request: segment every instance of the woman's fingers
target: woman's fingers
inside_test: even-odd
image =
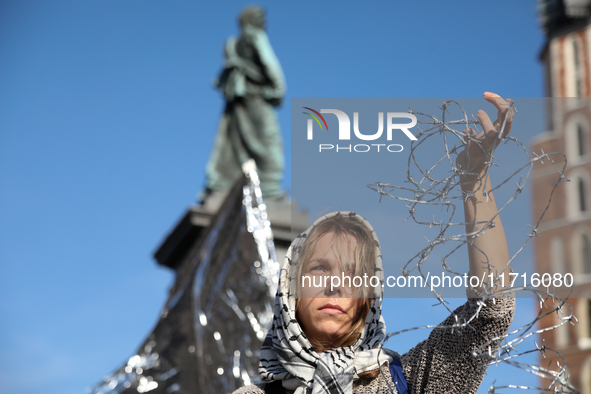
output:
[[[491,92],[485,92],[483,96],[487,101],[491,103],[496,107],[499,112],[503,109],[507,109],[508,107],[506,102],[503,98],[496,94]]]
[[[474,129],[470,128],[466,128],[465,130],[464,128],[464,141],[466,144],[470,144],[470,141],[477,138],[476,132]]]
[[[479,110],[476,115],[483,129],[485,137],[486,136],[492,131],[495,131],[496,129],[489,117],[487,113],[483,110]]]
[[[484,97],[487,101],[494,105],[500,115],[505,113],[509,110],[511,101],[510,99],[504,99],[498,95],[494,93],[489,92],[485,92]],[[509,115],[509,118],[512,119],[513,115],[513,111],[512,109]],[[501,118],[499,115],[499,121]]]
[[[477,118],[478,118],[483,129],[479,139],[481,141],[481,145],[483,149],[487,150],[491,149],[497,140],[498,133],[497,132],[497,122],[493,123],[486,112],[480,109],[477,113]]]
[[[476,115],[482,128],[482,132],[478,133],[472,129],[468,128],[464,130],[464,141],[466,145],[466,149],[458,155],[458,159],[464,166],[464,162],[473,163],[468,166],[479,166],[486,162],[487,158],[491,155],[502,137],[506,137],[509,133],[512,125],[513,111],[510,98],[506,100],[494,93],[486,92],[483,97],[489,102],[494,105],[498,112],[496,121],[493,123],[487,113],[483,110],[479,110]],[[503,135],[499,137],[499,131],[503,128]]]
[[[485,92],[483,96],[489,102],[494,105],[497,110],[498,110],[497,119],[494,124],[495,129],[502,127],[503,124],[505,124],[504,132],[504,136],[508,135],[510,131],[514,114],[514,112],[511,106],[511,99],[504,99],[500,96],[494,93],[490,92]]]
[[[499,111],[498,119],[499,125],[501,128],[503,124],[503,121],[505,121],[505,126],[504,133],[503,137],[505,137],[510,133],[512,125],[512,121],[514,116],[514,111],[512,107],[511,106],[511,99],[507,99],[505,100],[506,104],[506,110],[505,110],[502,115]],[[506,121],[505,119],[506,116]]]
[[[479,136],[483,143],[487,144],[492,137],[493,141],[496,137],[496,126],[490,119],[485,111],[480,110],[475,114],[482,127],[483,133]]]

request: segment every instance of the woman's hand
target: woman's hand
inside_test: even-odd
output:
[[[495,93],[485,92],[483,97],[495,106],[498,112],[497,118],[493,123],[486,112],[482,110],[477,111],[477,116],[483,129],[477,136],[474,129],[470,128],[465,130],[466,135],[465,140],[466,147],[458,156],[456,160],[456,166],[465,173],[461,176],[462,186],[467,186],[474,185],[475,181],[483,176],[488,162],[500,141],[510,133],[514,114],[510,99],[505,100]]]
[[[510,257],[503,225],[498,214],[498,210],[493,191],[489,190],[486,194],[473,192],[482,182],[487,185],[491,185],[490,180],[486,171],[487,164],[502,137],[506,137],[510,132],[514,113],[511,107],[510,100],[505,100],[497,94],[486,92],[483,97],[498,109],[497,120],[493,123],[484,110],[478,111],[477,116],[483,129],[477,136],[475,130],[469,129],[466,138],[467,147],[458,156],[456,164],[461,170],[466,171],[461,177],[461,186],[463,191],[467,193],[464,202],[464,209],[466,232],[468,236],[468,251],[471,276],[485,277],[492,273],[495,278],[494,284],[476,287],[478,291],[490,290],[508,286],[510,269],[507,265]],[[501,129],[503,134],[499,135]]]

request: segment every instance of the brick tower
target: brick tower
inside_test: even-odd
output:
[[[569,381],[583,394],[591,394],[591,108],[590,104],[591,88],[591,0],[538,0],[540,21],[546,35],[546,42],[541,52],[540,59],[544,67],[545,96],[548,97],[546,109],[546,130],[532,141],[532,150],[537,153],[564,152],[568,163],[564,175],[571,181],[559,184],[552,198],[552,202],[538,229],[544,237],[536,237],[534,244],[536,271],[540,274],[547,273],[572,274],[575,282],[569,301],[578,320],[576,325],[566,324],[558,328],[544,332],[541,336],[546,347],[559,351],[565,359],[570,377]],[[561,170],[564,164],[563,159],[558,159],[553,163],[536,163],[532,176],[533,215],[536,220],[540,217],[547,204],[547,198],[557,179],[557,169]],[[564,310],[565,315],[551,314],[542,319],[540,327],[551,327],[561,323],[561,317],[568,316],[571,310]],[[540,359],[540,366],[556,369],[557,361],[565,365],[557,356],[552,358],[553,352],[547,352],[548,359]],[[568,294],[557,294],[564,297]]]

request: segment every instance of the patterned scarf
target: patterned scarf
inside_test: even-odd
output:
[[[379,242],[371,225],[363,217],[351,212],[333,212],[318,219],[304,232],[293,241],[284,260],[280,273],[279,284],[275,300],[273,324],[262,346],[259,373],[263,381],[281,380],[284,387],[298,394],[310,393],[314,394],[325,393],[352,393],[353,380],[357,378],[358,373],[376,369],[386,361],[391,362],[392,358],[380,350],[380,344],[386,333],[386,326],[381,314],[382,286],[374,287],[374,298],[361,335],[352,345],[325,351],[319,354],[315,352],[296,319],[296,281],[293,273],[307,236],[314,227],[327,218],[338,215],[356,216],[359,221],[369,229],[375,240],[376,250],[375,275],[380,278],[380,284],[383,285],[383,275],[382,260]]]

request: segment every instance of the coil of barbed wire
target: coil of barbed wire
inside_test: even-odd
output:
[[[389,333],[384,342],[394,336],[413,330],[443,328],[452,329],[470,329],[472,321],[486,305],[484,301],[494,298],[504,292],[529,292],[538,299],[540,306],[539,311],[531,322],[509,332],[500,338],[492,338],[489,342],[473,351],[473,357],[484,357],[489,365],[503,363],[523,370],[549,382],[546,387],[518,385],[495,385],[496,381],[488,388],[488,393],[497,393],[504,389],[522,389],[556,393],[575,393],[579,392],[569,382],[565,359],[558,351],[542,344],[535,343],[533,348],[523,349],[530,344],[533,336],[577,321],[567,295],[560,297],[550,287],[545,290],[529,286],[515,287],[493,290],[494,285],[499,284],[499,277],[524,249],[533,238],[540,236],[539,226],[551,203],[554,194],[560,183],[569,181],[564,175],[566,167],[566,156],[560,152],[544,153],[529,153],[525,145],[514,136],[504,135],[506,119],[499,124],[496,144],[515,144],[523,153],[523,163],[506,177],[497,181],[496,187],[487,183],[487,173],[500,161],[494,155],[494,150],[486,151],[486,158],[484,175],[477,174],[476,185],[473,192],[467,193],[461,190],[462,175],[467,173],[456,165],[456,156],[466,147],[468,140],[478,144],[478,140],[463,130],[478,127],[480,122],[474,117],[469,117],[460,103],[452,100],[442,103],[440,117],[408,109],[416,117],[420,132],[411,144],[406,175],[406,185],[401,186],[378,182],[367,186],[378,193],[380,202],[386,196],[405,203],[409,213],[405,221],[411,219],[417,224],[437,229],[435,237],[427,242],[426,246],[413,255],[401,268],[403,276],[407,276],[416,269],[424,279],[428,278],[421,268],[433,251],[442,245],[455,243],[452,249],[441,258],[441,266],[447,273],[462,276],[446,263],[450,256],[467,244],[474,246],[474,240],[494,226],[493,220],[515,201],[522,192],[536,162],[563,163],[561,170],[557,170],[556,178],[542,213],[536,220],[522,245],[511,255],[502,272],[498,272],[491,282],[486,282],[482,300],[478,304],[470,318],[458,319],[452,326],[426,325]],[[515,190],[489,221],[476,223],[480,227],[477,231],[468,234],[459,230],[467,224],[461,220],[454,220],[457,212],[457,204],[477,192],[486,197],[492,192],[502,188],[507,192],[512,186]],[[423,165],[422,148],[433,138],[439,138],[443,153],[434,159],[434,163]],[[520,357],[535,352],[550,358],[562,360],[555,365],[533,365],[519,361]],[[420,216],[424,209],[436,206],[446,213],[446,218],[428,220]],[[536,327],[540,321],[551,314],[556,314],[560,323],[550,327],[542,328]],[[433,296],[452,313],[442,295],[432,288]],[[449,120],[452,106],[464,116]],[[484,257],[484,262],[491,268],[485,253],[478,249]],[[509,101],[510,108],[514,110],[515,102]],[[511,182],[519,174],[519,179]]]

